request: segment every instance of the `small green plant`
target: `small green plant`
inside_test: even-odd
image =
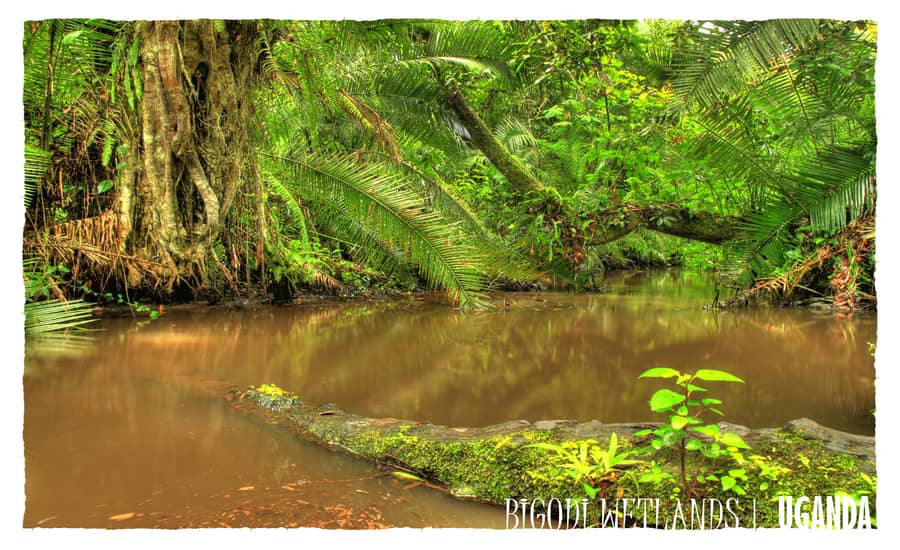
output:
[[[850,492],[842,491],[837,491],[834,496],[844,496],[852,499],[857,507],[861,506],[861,497],[865,496],[867,500],[871,500],[871,506],[875,507],[875,498],[877,482],[877,476],[870,476],[864,472],[860,472],[860,476],[865,483],[865,487],[860,489],[856,489]],[[877,528],[877,523],[874,511],[871,518],[871,525]]]
[[[770,461],[769,457],[758,455],[752,455],[748,458],[755,465],[758,470],[758,476],[761,480],[759,486],[759,491],[768,491],[772,483],[778,483],[784,474],[790,473],[791,470],[781,465]]]
[[[607,449],[602,448],[596,440],[591,439],[554,444],[545,442],[532,444],[527,447],[543,449],[552,453],[549,463],[537,471],[530,471],[529,475],[542,481],[561,482],[570,481],[576,483],[580,483],[587,496],[593,500],[623,473],[623,467],[637,464],[641,461],[628,458],[635,451],[619,449],[617,435],[612,433]]]
[[[54,266],[43,266],[39,268],[35,260],[31,260],[23,264],[23,269],[25,288],[26,301],[31,302],[46,298],[50,298],[57,287],[57,280],[67,275],[70,271],[65,265],[61,264]]]
[[[85,285],[82,285],[81,290],[87,296],[92,296],[106,303],[115,303],[119,305],[127,305],[131,310],[133,315],[146,314],[152,320],[159,318],[159,311],[150,306],[129,300],[120,293],[113,294],[112,292],[106,292],[102,294],[95,292]]]
[[[701,369],[692,374],[665,367],[651,368],[638,377],[672,379],[679,390],[660,389],[651,396],[649,403],[652,412],[668,414],[668,421],[656,429],[640,430],[635,436],[653,435],[647,453],[675,446],[679,455],[681,485],[686,497],[692,496],[698,484],[713,482],[720,483],[723,490],[744,494],[741,483],[748,479],[744,468],[731,466],[742,466],[745,462],[741,449],[751,449],[738,434],[721,431],[716,423],[706,423],[704,416],[708,411],[724,417],[724,412],[717,408],[723,401],[712,397],[697,398],[695,394],[708,392],[706,388],[696,385],[696,381],[743,383],[743,380],[725,371],[709,369]],[[657,467],[641,477],[640,482],[659,482],[672,476]],[[701,455],[696,472],[689,474],[686,468],[686,459],[688,452]]]

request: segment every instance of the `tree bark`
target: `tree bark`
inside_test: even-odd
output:
[[[448,103],[470,135],[472,142],[507,179],[517,192],[523,195],[535,193],[546,193],[545,187],[524,168],[518,161],[496,138],[478,114],[474,111],[460,92],[456,90],[450,90],[447,95]],[[553,196],[554,204],[558,209],[562,209],[562,204]]]
[[[137,138],[142,156],[134,181],[134,195],[138,199],[131,204],[126,191],[118,211],[125,217],[121,225],[130,231],[131,253],[152,260],[157,267],[146,272],[153,287],[164,281],[168,292],[179,281],[195,289],[205,284],[210,249],[220,234],[242,181],[252,179],[249,143],[252,81],[256,65],[255,22],[187,21],[141,21],[136,24],[135,39],[139,41],[143,93],[139,105],[140,134]]]
[[[685,207],[675,205],[645,206],[627,204],[623,206],[626,213],[622,222],[594,235],[587,244],[592,245],[604,244],[622,238],[637,229],[642,228],[687,239],[718,245],[740,237],[740,218],[733,216],[722,216],[714,213],[699,211],[693,211]],[[597,215],[601,219],[615,213],[602,212]]]

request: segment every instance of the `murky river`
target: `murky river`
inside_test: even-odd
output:
[[[304,526],[355,528],[391,526],[504,527],[503,511],[490,506],[457,501],[442,493],[393,478],[371,464],[302,440],[282,429],[237,412],[222,398],[228,388],[273,383],[299,394],[308,403],[333,403],[355,414],[404,418],[458,426],[486,425],[512,419],[598,419],[605,422],[653,420],[646,401],[661,383],[636,379],[644,369],[664,365],[683,370],[717,367],[742,377],[747,384],[719,384],[709,393],[722,399],[727,420],[755,427],[777,426],[792,418],[808,417],[833,428],[870,435],[874,432],[874,367],[866,343],[875,341],[875,314],[838,315],[804,310],[771,308],[721,312],[704,311],[714,292],[703,276],[687,271],[613,274],[604,294],[522,293],[496,297],[496,310],[471,314],[416,298],[383,302],[313,303],[279,307],[231,308],[173,311],[150,323],[126,319],[103,319],[93,342],[78,352],[48,352],[35,346],[26,347],[25,389],[26,527],[129,527]]]

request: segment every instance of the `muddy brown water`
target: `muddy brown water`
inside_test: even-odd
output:
[[[399,527],[504,527],[505,516],[499,508],[454,499],[437,491],[388,476],[372,464],[322,447],[237,412],[221,397],[229,388],[272,383],[299,394],[307,403],[332,403],[359,415],[404,418],[458,426],[486,425],[513,419],[597,419],[607,422],[653,420],[646,401],[663,383],[636,379],[643,370],[655,366],[726,369],[746,380],[745,384],[709,383],[710,395],[722,399],[727,420],[755,427],[777,426],[792,418],[809,417],[829,427],[861,434],[874,434],[874,365],[866,344],[875,341],[875,314],[840,315],[798,309],[764,308],[716,313],[702,309],[715,293],[706,276],[677,270],[611,275],[604,294],[522,293],[495,296],[496,310],[471,314],[416,298],[378,302],[313,303],[278,307],[178,309],[152,322],[104,318],[92,342],[74,350],[50,350],[46,344],[26,344],[25,397],[26,527],[127,527],[308,526],[338,528]]]

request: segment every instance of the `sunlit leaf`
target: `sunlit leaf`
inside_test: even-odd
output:
[[[425,480],[413,474],[407,472],[401,471],[395,471],[391,473],[396,478],[409,481],[418,481],[420,482]]]
[[[676,416],[671,417],[670,423],[673,428],[677,430],[680,430],[685,427],[688,423],[688,419],[683,416],[676,415]]]
[[[743,380],[727,372],[719,370],[709,369],[701,369],[696,372],[695,377],[702,380],[709,381],[715,381],[736,382],[743,383]]]
[[[652,368],[643,372],[638,378],[671,378],[682,374],[677,370],[671,368],[663,367],[658,367],[656,368]]]
[[[752,448],[738,435],[733,433],[726,433],[721,435],[718,439],[721,443],[729,447],[734,447],[744,449],[748,449]]]
[[[723,476],[721,479],[721,483],[722,489],[726,491],[730,489],[736,485],[737,481],[733,478],[729,476]]]
[[[666,389],[661,389],[654,393],[649,402],[651,409],[655,412],[665,411],[685,400],[685,396]]]

